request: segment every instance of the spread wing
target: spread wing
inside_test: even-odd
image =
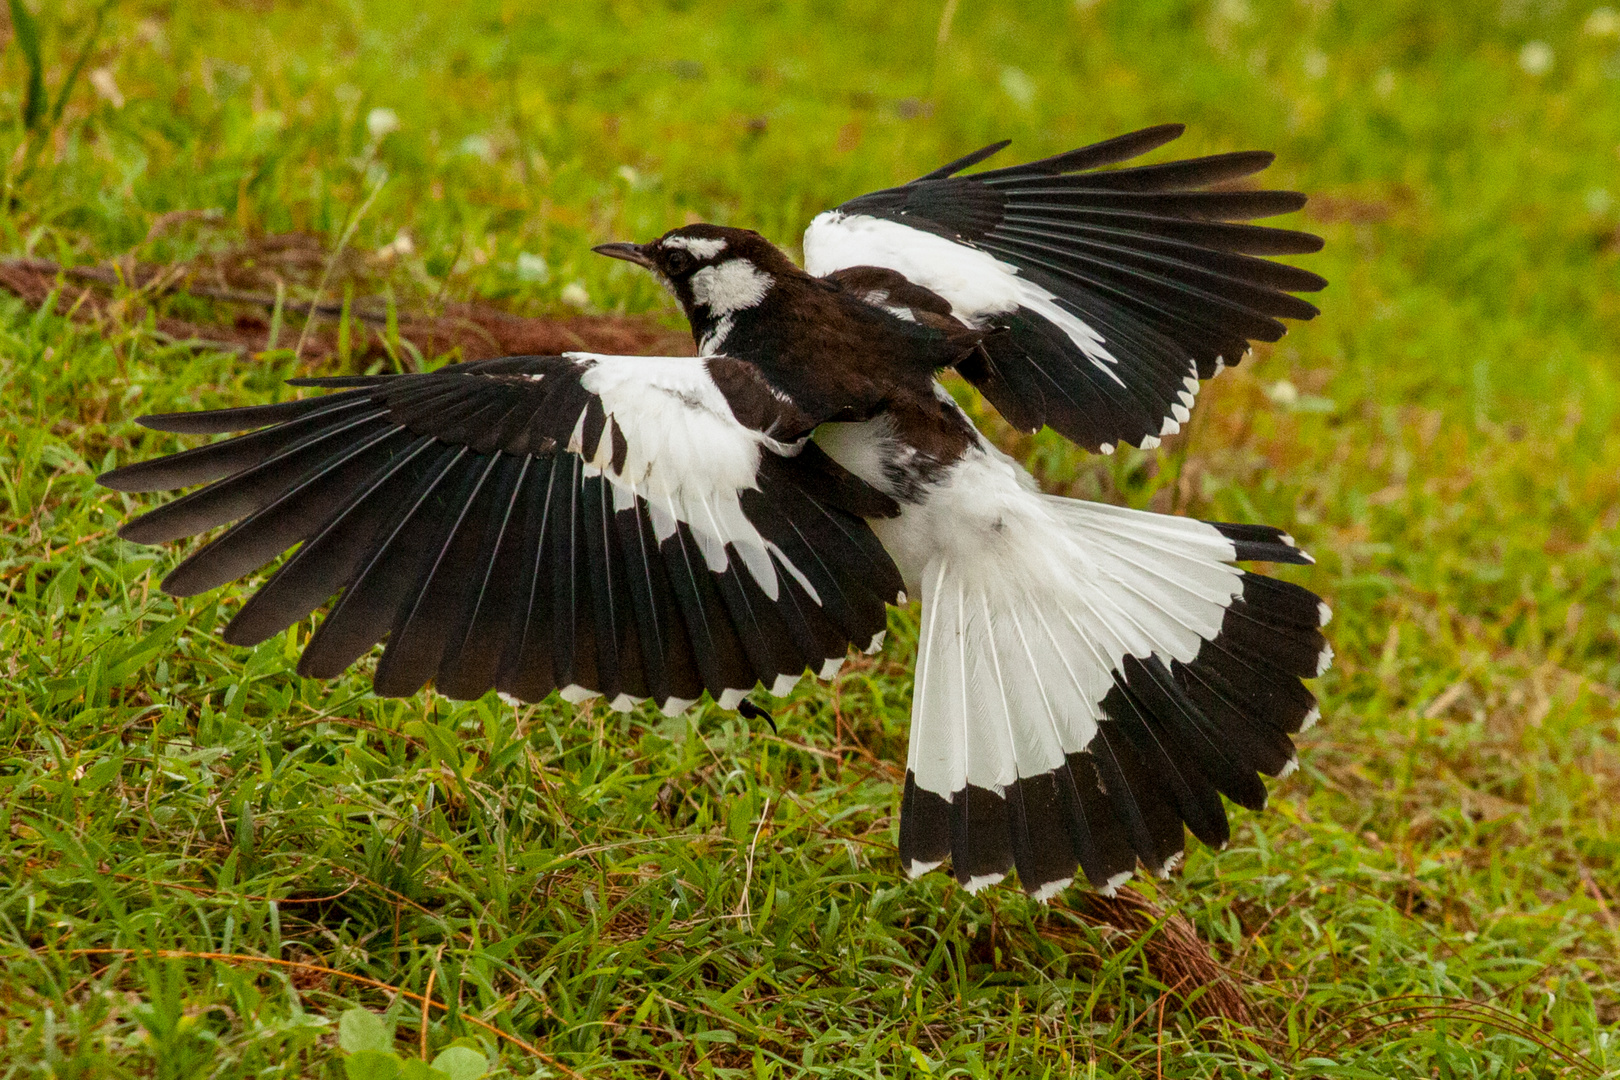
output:
[[[1295,192],[1224,188],[1269,166],[1271,153],[1243,152],[1144,166],[1094,171],[1141,155],[1179,137],[1184,126],[1165,124],[1032,163],[963,176],[954,175],[1007,146],[1003,141],[900,187],[862,196],[814,218],[804,237],[806,269],[819,277],[866,265],[889,268],[944,298],[957,318],[974,326],[1003,328],[958,368],[1013,425],[1031,431],[1045,423],[1087,448],[1110,451],[1120,441],[1149,447],[1187,421],[1200,381],[1242,358],[1251,341],[1276,341],[1285,331],[1281,318],[1310,319],[1318,309],[1290,293],[1319,290],[1326,281],[1313,273],[1259,257],[1315,252],[1323,242],[1311,234],[1239,223],[1298,210],[1306,198]]]
[[[110,472],[99,482],[125,492],[208,484],[127,524],[120,534],[141,543],[161,543],[235,523],[180,564],[162,583],[171,595],[194,595],[250,573],[298,546],[227,626],[225,640],[244,646],[263,641],[338,596],[299,660],[301,675],[334,677],[387,637],[374,682],[379,695],[410,695],[431,679],[450,697],[471,699],[493,688],[532,702],[560,688],[571,701],[601,693],[620,709],[649,698],[668,712],[683,710],[706,690],[728,708],[759,682],[782,695],[809,669],[830,678],[852,642],[874,648],[886,624],[886,604],[901,594],[901,578],[864,519],[898,513],[895,503],[834,464],[807,436],[815,422],[773,394],[751,366],[730,358],[652,358],[571,354],[502,358],[416,374],[294,381],[335,391],[276,405],[146,417],[146,427],[181,433],[251,433]]]

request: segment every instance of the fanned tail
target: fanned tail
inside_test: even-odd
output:
[[[1263,776],[1284,776],[1297,765],[1291,736],[1316,720],[1316,699],[1301,681],[1324,672],[1332,654],[1320,629],[1330,616],[1325,604],[1300,586],[1240,570],[1233,561],[1311,562],[1284,532],[1262,526],[1216,524],[1022,492],[997,511],[994,538],[974,540],[973,524],[931,558],[921,575],[923,612],[900,842],[901,861],[913,877],[948,861],[957,880],[974,890],[1015,869],[1025,890],[1046,900],[1081,874],[1096,888],[1111,891],[1141,865],[1165,874],[1182,858],[1185,827],[1206,844],[1221,846],[1230,837],[1223,797],[1253,810],[1266,805]]]

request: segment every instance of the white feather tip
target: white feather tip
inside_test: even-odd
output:
[[[976,894],[984,888],[1000,880],[1005,875],[999,874],[971,875],[964,887],[971,894]]]
[[[1098,890],[1099,894],[1108,897],[1115,897],[1120,887],[1130,880],[1133,872],[1128,870],[1116,874],[1107,879],[1104,885]]]
[[[1326,672],[1331,665],[1334,655],[1331,643],[1324,646],[1318,657],[1316,675],[1320,676]]]
[[[1031,894],[1034,899],[1043,903],[1048,903],[1072,883],[1073,878],[1066,878],[1057,881],[1051,882],[1041,886]]]

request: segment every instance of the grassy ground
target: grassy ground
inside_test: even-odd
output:
[[[1101,928],[1076,897],[1045,908],[1007,886],[969,897],[938,875],[906,883],[892,850],[916,613],[896,612],[889,648],[780,710],[781,735],[713,710],[676,720],[571,707],[374,700],[362,674],[314,685],[291,673],[306,627],[251,651],[224,647],[213,632],[243,590],[175,604],[153,586],[177,554],[117,542],[112,531],[142,503],[91,486],[99,469],[176,445],[129,422],[143,411],[266,400],[295,368],[293,318],[276,349],[250,359],[181,347],[152,332],[150,297],[128,291],[92,326],[0,297],[0,951],[0,1076],[343,1076],[338,1017],[358,1003],[396,1023],[401,1058],[463,1042],[516,1075],[1587,1077],[1620,1072],[1620,198],[1620,19],[1580,3],[1064,2],[918,4],[852,0],[470,2],[419,11],[375,0],[220,5],[197,0],[23,3],[38,19],[44,95],[27,132],[26,25],[0,55],[0,252],[63,261],[233,259],[306,295],[385,294],[411,310],[449,298],[498,299],[517,311],[672,311],[648,279],[587,249],[702,218],[755,227],[790,246],[812,212],[1009,135],[1018,160],[1166,119],[1190,122],[1183,150],[1277,149],[1274,179],[1319,194],[1305,224],[1325,234],[1323,316],[1212,384],[1190,433],[1157,452],[1092,460],[1047,437],[1011,441],[1053,489],[1212,517],[1287,525],[1320,559],[1300,580],[1332,598],[1338,665],[1320,684],[1324,722],[1302,738],[1304,766],[1219,854],[1193,846],[1184,874],[1140,891],[1191,922],[1245,989],[1248,1023],[1220,1019],[1153,963],[1147,939]],[[344,256],[302,263],[264,238],[307,233]],[[101,9],[106,17],[57,121],[50,115]],[[204,322],[222,310],[178,296],[156,309]]]

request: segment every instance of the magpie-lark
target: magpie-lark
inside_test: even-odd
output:
[[[1212,846],[1229,839],[1223,796],[1255,810],[1267,801],[1262,775],[1283,776],[1297,765],[1291,736],[1318,717],[1304,680],[1326,670],[1328,608],[1306,589],[1234,568],[1234,561],[1311,562],[1282,531],[1264,526],[1208,523],[1042,494],[1022,467],[990,445],[934,378],[953,367],[1021,429],[1048,424],[1085,447],[1151,446],[1187,420],[1199,382],[1317,309],[1290,294],[1322,287],[1321,277],[1255,256],[1315,252],[1316,236],[1240,223],[1300,208],[1300,194],[1225,186],[1265,168],[1272,155],[1247,152],[1111,170],[1181,134],[1169,124],[1021,166],[959,175],[1006,145],[988,147],[901,187],[858,197],[815,218],[805,235],[805,270],[753,231],[690,225],[647,244],[609,243],[595,250],[651,269],[680,299],[698,345],[698,357],[524,356],[453,365],[430,373],[293,380],[331,392],[274,405],[145,417],[147,427],[186,434],[250,433],[106,473],[101,483],[128,492],[206,485],[125,525],[125,538],[159,544],[234,523],[165,578],[166,592],[191,596],[251,573],[297,547],[224,631],[231,644],[259,643],[337,597],[299,661],[301,674],[334,677],[387,638],[373,681],[378,694],[410,695],[429,681],[455,699],[497,690],[522,700],[603,696],[618,710],[648,699],[673,714],[707,693],[732,709],[758,684],[785,695],[807,669],[830,679],[853,644],[880,648],[889,604],[922,599],[919,649],[900,833],[900,859],[913,876],[949,861],[957,880],[974,890],[1016,868],[1023,888],[1047,899],[1077,876],[1110,891],[1141,864],[1166,874],[1182,855],[1184,826]]]

